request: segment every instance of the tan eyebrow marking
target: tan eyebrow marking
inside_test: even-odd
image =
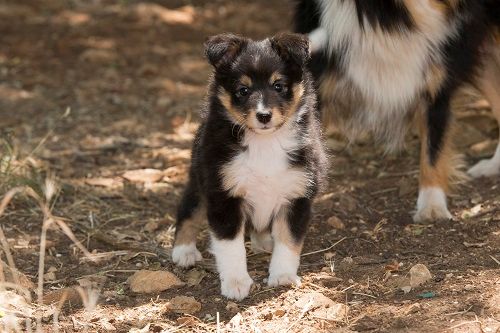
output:
[[[270,77],[269,83],[272,84],[277,81],[283,79],[283,77],[280,73],[275,71],[275,72],[272,73]]]
[[[248,76],[246,75],[242,75],[240,79],[241,84],[246,85],[244,86],[251,87],[252,85],[252,79]]]

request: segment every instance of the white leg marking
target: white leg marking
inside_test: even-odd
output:
[[[202,260],[202,255],[197,249],[195,243],[188,244],[174,245],[172,252],[172,259],[174,263],[182,267],[187,267],[195,265],[196,262]]]
[[[246,254],[244,244],[244,234],[242,230],[233,240],[219,240],[212,234],[212,250],[215,256],[217,268],[220,276],[221,284],[221,291],[222,295],[230,299],[241,300],[248,296],[253,281],[247,271]]]
[[[254,253],[258,253],[265,252],[271,253],[273,249],[273,240],[270,232],[257,232],[253,231],[250,236],[251,240],[251,248]]]
[[[438,187],[428,187],[420,189],[417,202],[417,211],[413,218],[415,222],[420,222],[432,220],[452,219],[452,216],[448,210],[446,200],[446,195],[442,189]]]
[[[496,151],[493,157],[489,159],[485,159],[480,161],[468,170],[468,174],[475,178],[482,177],[487,177],[496,175],[500,174],[500,140],[499,142]]]
[[[276,239],[275,241],[270,265],[268,283],[269,286],[288,285],[294,284],[298,286],[301,284],[300,279],[297,274],[300,260],[300,253],[298,253],[289,248],[286,244]]]

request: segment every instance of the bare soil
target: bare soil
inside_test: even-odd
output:
[[[199,106],[203,101],[210,69],[203,57],[203,40],[211,34],[228,31],[259,38],[290,28],[290,3],[277,1],[180,0],[144,2],[138,1],[25,0],[0,2],[0,129],[4,140],[14,151],[9,153],[32,170],[23,183],[39,188],[47,174],[56,175],[60,189],[51,207],[53,215],[61,217],[90,251],[104,258],[91,264],[65,235],[54,228],[49,230],[45,266],[56,275],[46,277],[44,292],[49,297],[62,288],[80,285],[82,277],[100,290],[97,306],[82,307],[77,297],[64,307],[59,319],[59,330],[66,332],[171,332],[175,331],[308,332],[498,332],[500,327],[500,178],[461,181],[450,196],[450,207],[455,220],[415,225],[410,217],[416,201],[418,177],[418,138],[409,134],[406,151],[387,156],[368,139],[348,147],[338,136],[327,137],[332,154],[329,189],[316,201],[314,219],[306,240],[300,271],[304,284],[299,288],[268,288],[264,282],[270,256],[249,254],[249,271],[257,284],[248,298],[234,306],[221,296],[205,231],[200,238],[204,262],[191,271],[174,267],[167,256],[172,240],[175,209],[186,178],[191,142],[197,126]],[[17,198],[0,218],[18,269],[34,282],[37,278],[42,211],[28,198]],[[498,130],[483,98],[470,89],[458,95],[455,111],[459,122],[457,143],[467,166],[493,152]],[[139,269],[167,270],[192,284],[153,294],[135,294],[127,287],[126,279]],[[315,291],[349,307],[348,316],[338,321],[323,319],[294,304],[301,295]],[[433,277],[427,283],[404,294],[399,284],[417,262],[427,266]],[[177,295],[191,296],[201,303],[201,310],[190,316],[169,311],[168,301]],[[150,178],[125,172],[147,168],[155,170]],[[44,316],[44,331],[53,332],[53,317]],[[7,182],[4,177],[3,192],[20,181]]]

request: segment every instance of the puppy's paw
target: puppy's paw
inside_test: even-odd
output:
[[[273,240],[271,234],[269,233],[263,232],[265,233],[260,233],[252,232],[250,237],[251,239],[251,248],[254,253],[268,252],[268,253],[272,252],[273,248]]]
[[[467,173],[471,176],[475,178],[484,177],[489,177],[500,174],[500,160],[490,159],[485,159],[480,161],[468,170]]]
[[[417,211],[413,217],[413,220],[418,223],[427,221],[442,220],[448,220],[453,218],[447,207],[446,200],[446,196],[444,192],[441,188],[437,187],[428,187],[420,189],[417,204]]]
[[[187,267],[194,266],[197,261],[201,261],[202,257],[201,253],[197,250],[196,246],[193,242],[193,244],[187,244],[177,245],[173,247],[172,254],[172,259],[174,263],[182,267]]]
[[[221,280],[221,291],[222,295],[230,299],[241,300],[248,296],[251,287],[253,283],[253,281],[247,273],[246,276],[239,277],[225,278]]]
[[[283,274],[273,274],[269,276],[268,281],[268,286],[273,287],[283,285],[293,285],[300,286],[301,284],[301,280],[299,276],[295,274],[291,273],[287,273]]]

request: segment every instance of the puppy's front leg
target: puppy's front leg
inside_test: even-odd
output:
[[[274,244],[269,273],[268,285],[271,286],[296,284],[294,285],[300,285],[300,279],[297,274],[300,261],[300,255],[306,230],[311,216],[311,201],[307,198],[299,198],[292,201],[289,208],[284,210],[274,219],[272,227],[272,235],[274,240]]]
[[[246,254],[244,243],[244,226],[241,205],[241,199],[228,197],[211,196],[209,199],[209,205],[207,208],[208,220],[211,231],[212,246],[212,250],[216,260],[217,269],[219,273],[221,282],[221,293],[228,298],[237,300],[241,300],[249,294],[250,288],[253,282],[247,271]]]

